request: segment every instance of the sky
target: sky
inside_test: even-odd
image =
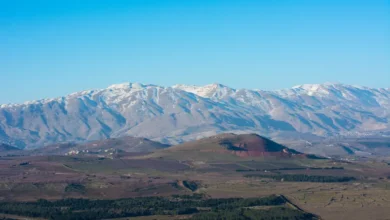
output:
[[[55,0],[1,0],[0,5],[0,104],[11,103],[61,96],[77,91],[107,87],[112,84],[127,82],[136,82],[166,86],[177,84],[203,85],[217,82],[235,88],[262,89],[270,90],[286,88],[301,84],[335,82],[385,88],[390,87],[390,0],[250,0],[162,0]]]

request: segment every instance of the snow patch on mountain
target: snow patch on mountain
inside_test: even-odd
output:
[[[224,96],[227,94],[231,91],[233,91],[234,90],[230,88],[221,84],[215,83],[214,84],[210,84],[205,86],[197,86],[189,85],[191,86],[181,84],[177,85],[174,85],[173,88],[178,89],[195,94],[202,97],[209,98],[210,98],[216,95],[217,96],[222,97],[220,96]]]

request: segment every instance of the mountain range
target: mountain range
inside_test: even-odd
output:
[[[382,89],[331,83],[321,84],[306,84],[287,89],[272,91],[241,89],[235,89],[219,84],[200,86],[177,85],[170,87],[132,83],[124,83],[110,86],[105,89],[92,90],[77,92],[63,97],[26,102],[22,104],[0,104],[0,141],[21,148],[35,148],[62,142],[82,142],[126,136],[143,137],[168,144],[175,144],[224,132],[247,133],[258,133],[268,137],[299,138],[308,139],[340,136],[345,137],[390,136],[390,89]]]

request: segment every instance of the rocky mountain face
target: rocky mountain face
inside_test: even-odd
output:
[[[132,83],[126,83],[111,86],[105,89],[77,92],[64,97],[27,102],[22,104],[0,104],[0,141],[20,147],[33,148],[60,142],[79,142],[126,136],[142,137],[173,144],[183,141],[191,140],[224,132],[255,132],[269,137],[288,136],[298,137],[309,136],[319,137],[336,136],[365,136],[375,134],[389,135],[390,126],[390,89],[378,89],[338,84],[303,85],[284,90],[274,91],[235,89],[218,84],[214,84],[201,87],[181,85],[170,87]]]

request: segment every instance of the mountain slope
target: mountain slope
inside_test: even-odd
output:
[[[272,91],[234,89],[218,84],[214,84],[201,87],[180,85],[169,87],[131,83],[125,83],[111,86],[105,89],[77,92],[64,97],[28,102],[21,104],[0,105],[0,140],[21,147],[33,148],[60,142],[80,142],[127,136],[137,136],[173,144],[183,141],[191,140],[224,132],[252,132],[265,134],[272,137],[288,134],[293,135],[308,133],[324,137],[333,135],[356,136],[373,134],[390,131],[390,90],[337,84],[301,85],[286,90]]]

